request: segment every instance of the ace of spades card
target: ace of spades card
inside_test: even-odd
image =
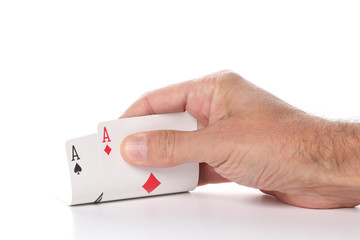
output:
[[[99,157],[98,148],[96,144],[97,137],[96,133],[91,135],[69,140],[65,144],[69,167],[69,171],[71,183],[71,199],[67,200],[67,204],[72,205],[95,202],[101,201],[103,193],[102,192],[102,165],[100,160],[99,162]]]

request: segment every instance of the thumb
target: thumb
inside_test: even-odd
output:
[[[209,141],[209,136],[206,136],[203,130],[199,130],[190,132],[167,130],[159,130],[155,131],[151,131],[133,134],[126,137],[122,142],[120,149],[122,157],[129,163],[140,166],[163,167],[169,167],[190,162],[207,162],[211,160],[209,150],[212,147],[205,141]]]

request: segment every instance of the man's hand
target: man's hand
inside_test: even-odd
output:
[[[121,117],[130,117],[166,113],[187,111],[198,120],[199,130],[191,132],[169,131],[153,131],[134,134],[126,137],[121,146],[121,154],[126,161],[139,166],[168,167],[189,162],[201,162],[199,185],[232,181],[239,184],[259,189],[278,198],[287,203],[298,206],[312,208],[352,207],[360,204],[360,128],[359,124],[332,122],[309,115],[295,108],[230,71],[222,71],[202,78],[177,84],[148,93],[135,102]]]

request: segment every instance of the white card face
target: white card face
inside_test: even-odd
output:
[[[103,191],[102,188],[102,168],[97,143],[97,134],[87,136],[69,140],[65,144],[70,173],[71,184],[72,188],[72,196],[69,204],[72,205],[97,202],[101,201]]]
[[[98,126],[98,143],[103,164],[103,188],[104,192],[103,201],[140,197],[171,193],[189,191],[194,189],[197,185],[198,181],[199,167],[198,163],[191,163],[169,168],[153,168],[133,166],[124,161],[121,156],[120,147],[122,140],[129,135],[138,132],[156,130],[169,130],[192,131],[197,129],[197,121],[189,114],[185,112],[183,113],[178,113],[154,115],[114,120],[112,121],[100,123]]]

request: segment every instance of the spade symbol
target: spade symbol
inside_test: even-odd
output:
[[[76,163],[74,170],[74,171],[78,176],[82,170],[82,168],[80,167],[81,166]]]

